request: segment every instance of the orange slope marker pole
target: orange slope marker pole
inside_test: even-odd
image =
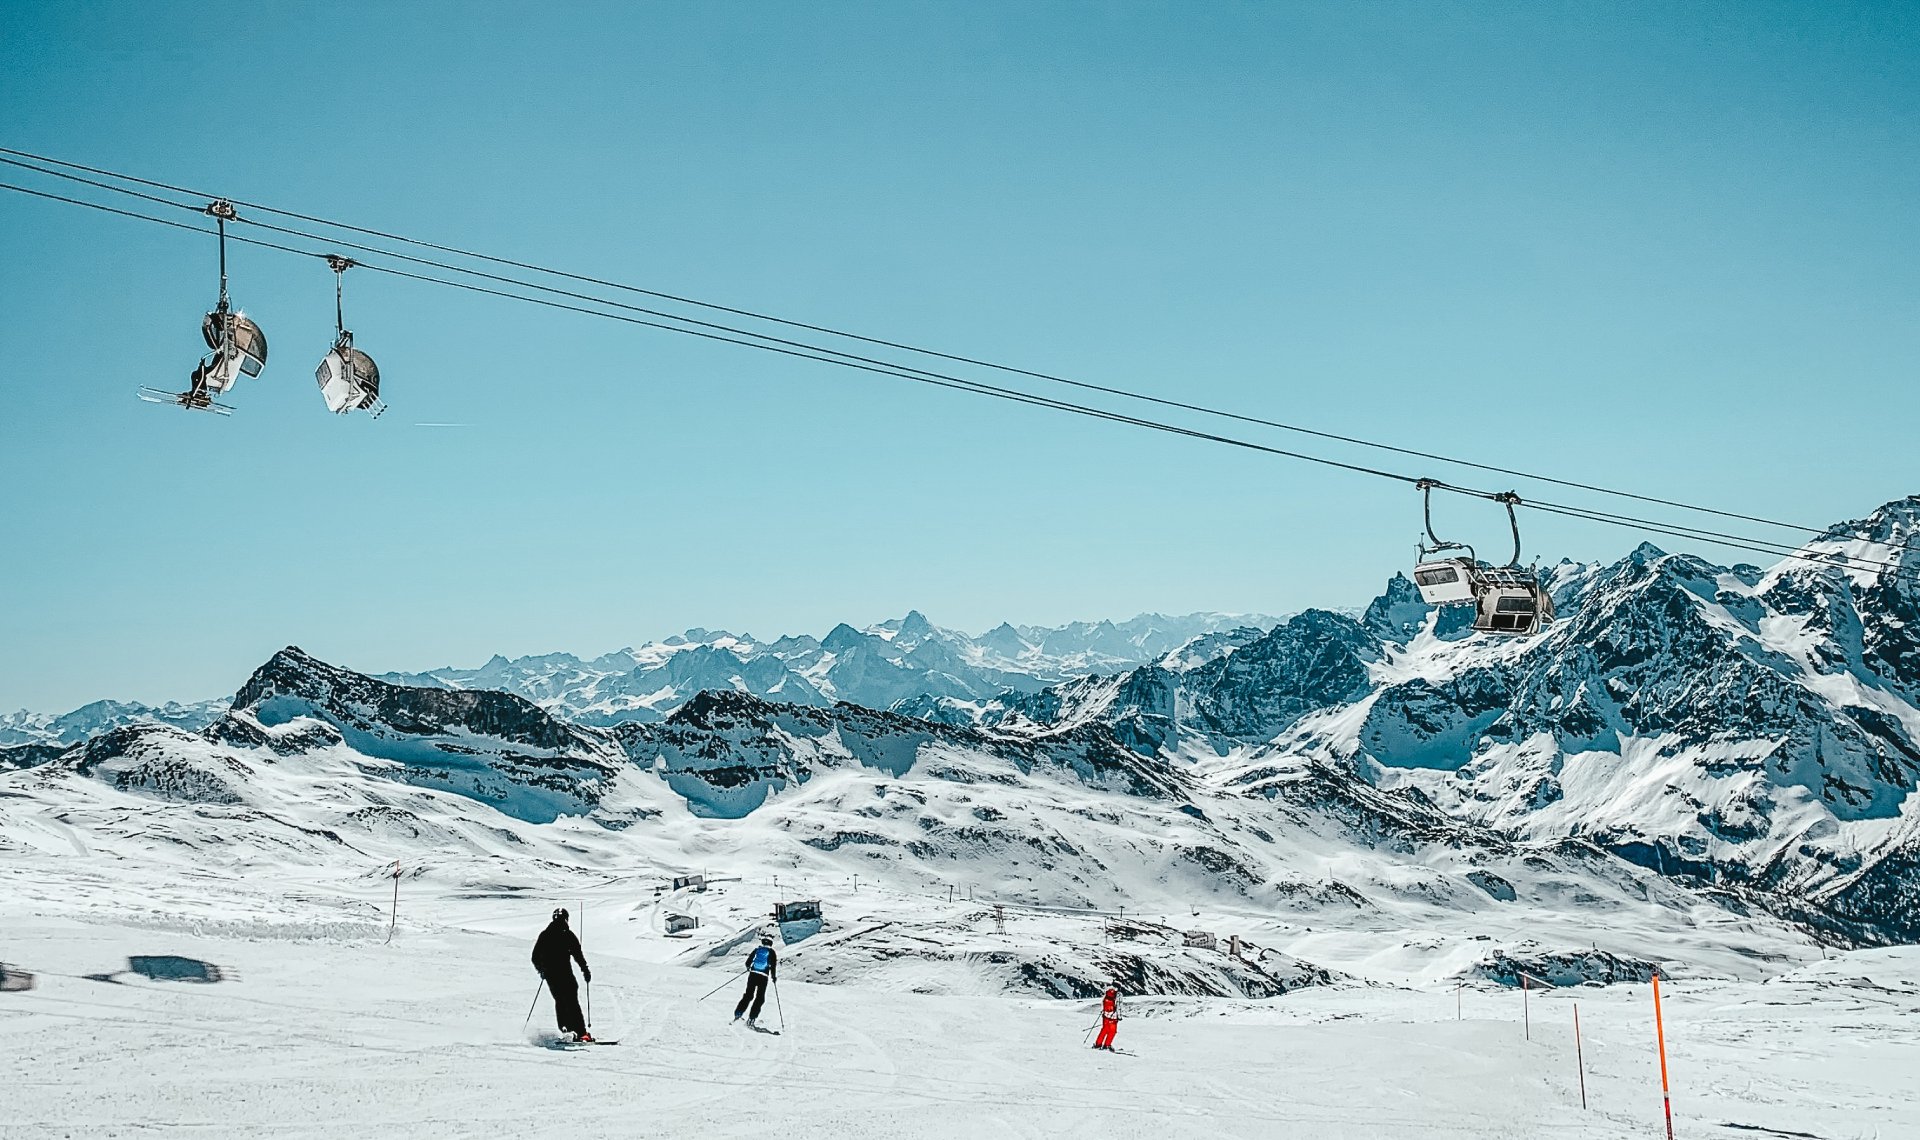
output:
[[[1659,978],[1657,972],[1652,979],[1652,985],[1656,1019],[1656,1031],[1661,1073],[1663,1101],[1667,1138],[1674,1139],[1667,1060],[1664,1043],[1664,1031],[1661,1004]]]

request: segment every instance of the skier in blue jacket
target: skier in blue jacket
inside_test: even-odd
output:
[[[747,984],[734,1012],[736,1022],[745,1014],[748,1027],[754,1027],[763,1007],[769,983],[776,980],[778,956],[773,947],[773,939],[769,936],[762,936],[759,944],[746,958]]]

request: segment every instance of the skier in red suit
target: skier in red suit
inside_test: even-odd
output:
[[[1113,1051],[1113,1041],[1116,1034],[1119,1017],[1117,1006],[1117,990],[1110,986],[1105,992],[1102,1005],[1101,1020],[1099,1032],[1092,1048]]]

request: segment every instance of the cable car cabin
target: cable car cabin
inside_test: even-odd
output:
[[[1481,572],[1469,558],[1449,558],[1422,562],[1415,567],[1413,574],[1414,582],[1423,600],[1432,605],[1458,604],[1475,601]]]
[[[1473,629],[1478,632],[1488,632],[1522,636],[1534,634],[1554,619],[1552,600],[1532,573],[1510,569],[1490,569],[1482,572],[1484,581],[1477,600]]]
[[[316,372],[316,378],[328,410],[341,415],[354,410],[367,409],[376,418],[386,408],[379,400],[380,379],[377,366],[367,354],[353,347],[350,334],[343,334],[332,350],[324,357]]]
[[[203,338],[212,351],[193,373],[193,387],[196,392],[219,394],[230,390],[241,374],[256,378],[264,368],[268,351],[265,335],[253,321],[230,310],[215,309],[203,319]]]

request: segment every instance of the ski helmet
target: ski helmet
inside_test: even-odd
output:
[[[760,945],[770,947],[773,945],[773,941],[772,937],[763,935],[760,940]]]
[[[566,922],[570,915],[565,907],[558,907],[552,913],[552,919],[561,922]]]

